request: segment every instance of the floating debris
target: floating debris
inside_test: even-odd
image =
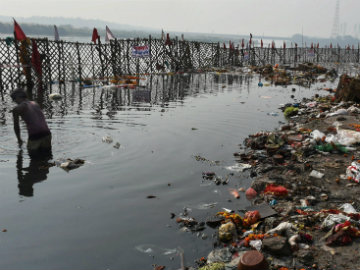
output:
[[[108,136],[103,136],[102,139],[102,141],[106,143],[111,144],[113,141],[112,137]]]
[[[81,159],[77,159],[73,160],[68,158],[65,162],[60,163],[59,167],[67,171],[72,170],[78,168],[83,165],[84,165],[85,161],[86,160]]]

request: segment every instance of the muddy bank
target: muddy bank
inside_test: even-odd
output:
[[[227,269],[282,269],[359,269],[360,259],[357,255],[359,251],[360,223],[360,201],[359,197],[360,163],[360,105],[348,98],[343,102],[337,93],[322,97],[316,96],[298,103],[287,104],[282,107],[283,114],[288,117],[288,122],[273,131],[261,131],[248,137],[239,151],[234,154],[241,168],[250,170],[252,181],[251,188],[234,190],[233,195],[246,196],[253,204],[245,211],[227,209],[207,218],[203,223],[186,216],[177,219],[177,223],[195,232],[200,231],[205,225],[215,229],[214,248],[210,254],[201,258],[190,269],[214,270]],[[252,250],[256,250],[263,254],[266,265],[251,268],[244,260],[244,254]],[[211,179],[217,176],[206,173],[202,176]],[[343,89],[347,87],[339,84],[338,89]],[[349,80],[342,77],[340,82]]]

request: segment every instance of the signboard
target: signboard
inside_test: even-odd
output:
[[[147,45],[143,46],[133,46],[132,49],[132,57],[139,58],[150,57],[150,53],[149,46]]]
[[[246,61],[249,60],[249,53],[248,52],[244,52],[244,57],[242,58]]]
[[[315,57],[315,51],[313,49],[309,49],[311,50],[308,50],[308,57]]]

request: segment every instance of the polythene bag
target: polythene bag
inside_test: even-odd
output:
[[[324,133],[318,130],[313,130],[310,134],[311,137],[316,140],[321,140],[325,135]]]
[[[336,135],[338,142],[339,143],[343,145],[348,146],[360,142],[360,132],[359,132],[352,130],[342,129],[338,129],[337,131],[337,135]]]

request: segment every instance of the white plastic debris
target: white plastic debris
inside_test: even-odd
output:
[[[348,113],[348,111],[347,110],[342,108],[343,109],[339,109],[334,112],[330,113],[327,114],[326,117],[336,116],[341,115],[347,115]]]
[[[311,177],[318,178],[316,179],[321,179],[324,175],[324,174],[318,171],[314,170],[313,169],[309,175]]]
[[[109,144],[113,142],[113,139],[109,136],[103,136],[102,139],[103,142],[108,143],[109,143]]]
[[[239,163],[234,165],[226,167],[224,167],[228,170],[238,172],[242,172],[247,169],[250,169],[252,166],[248,164],[243,163]]]
[[[342,210],[346,213],[351,213],[355,214],[358,213],[354,207],[349,203],[346,203],[342,205],[338,208],[340,209],[344,209]]]
[[[348,129],[342,129],[338,128],[342,125],[337,121],[332,124],[336,127],[337,131],[336,137],[336,141],[341,144],[347,146],[360,142],[360,132]]]
[[[316,140],[321,140],[325,135],[324,133],[318,130],[313,130],[310,134],[311,138],[315,139]]]
[[[289,222],[282,222],[276,227],[272,229],[267,232],[269,234],[275,234],[273,233],[282,234],[284,233],[289,237],[295,234],[297,231],[296,227],[291,223]]]
[[[62,99],[62,96],[58,93],[53,93],[49,95],[49,99],[53,101],[57,101]]]
[[[342,214],[329,214],[324,220],[320,228],[329,229],[336,224],[339,224],[344,222],[350,220],[350,217],[348,217]]]
[[[262,241],[260,240],[253,240],[249,242],[249,245],[259,251],[261,251],[262,243]]]
[[[316,101],[311,101],[313,102],[306,103],[305,106],[309,107],[307,108],[312,108],[316,106],[317,104],[317,102]]]
[[[350,107],[346,110],[350,113],[360,113],[360,112],[359,108],[355,107],[356,106],[352,106]]]
[[[359,183],[360,181],[360,164],[357,162],[352,162],[350,166],[347,167],[346,172],[346,177],[349,178],[349,177],[354,181],[357,183]]]
[[[300,236],[297,234],[293,235],[289,238],[289,239],[288,241],[291,247],[296,247],[297,245],[297,241],[300,240]]]

